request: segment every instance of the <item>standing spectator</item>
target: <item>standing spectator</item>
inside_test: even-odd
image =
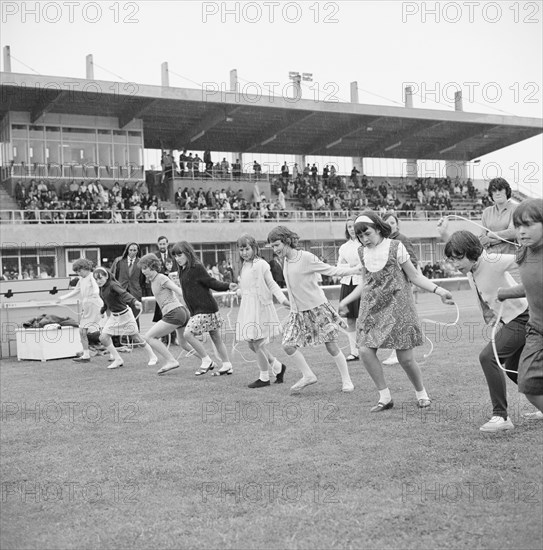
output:
[[[286,161],[284,161],[284,163],[282,167],[281,168],[281,174],[284,182],[288,184],[289,178],[289,169]]]
[[[114,277],[121,287],[133,296],[136,301],[140,302],[142,298],[146,284],[145,278],[137,264],[140,256],[140,248],[137,243],[133,242],[126,245],[125,249],[122,255],[116,258],[112,264],[111,271]],[[138,312],[133,309],[133,313],[137,317]],[[139,329],[139,319],[137,319],[138,327]]]
[[[213,162],[211,156],[211,154],[209,150],[205,150],[203,156],[203,161],[205,165],[206,176],[210,178],[212,174]]]
[[[232,164],[232,171],[233,177],[236,181],[241,179],[241,164],[239,160],[240,159],[236,159],[235,163]]]
[[[502,239],[514,242],[516,238],[516,231],[513,224],[513,216],[516,206],[511,200],[512,191],[508,182],[503,178],[494,178],[489,182],[488,193],[494,204],[483,211],[481,224],[489,230],[482,233],[479,237],[481,244],[490,252],[508,254],[515,254],[517,249],[514,244],[506,243]]]
[[[255,177],[255,180],[258,181],[260,180],[261,174],[262,168],[261,170],[261,165],[255,160],[253,163],[253,169]]]

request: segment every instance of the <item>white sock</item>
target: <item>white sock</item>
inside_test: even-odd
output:
[[[90,358],[90,354],[88,348],[87,350],[83,350],[82,356],[80,357],[85,358]]]
[[[205,367],[209,366],[212,362],[212,359],[208,356],[210,355],[206,355],[205,357],[201,359],[201,366]]]
[[[156,355],[149,344],[147,342],[144,347],[144,348],[148,355],[148,358],[151,360],[158,360],[157,356]]]
[[[392,400],[389,388],[388,387],[383,390],[379,390],[379,402],[385,404],[389,403]]]
[[[340,350],[339,354],[334,357],[333,358],[338,368],[343,384],[352,384],[348,369],[347,363],[344,354]]]
[[[282,363],[275,358],[273,359],[272,368],[273,374],[276,375],[280,373],[282,369]]]
[[[359,351],[356,344],[356,331],[352,331],[354,332],[347,332],[347,334],[350,346],[350,353],[353,355],[357,356],[359,355]]]
[[[122,362],[121,356],[120,355],[117,351],[113,344],[106,346],[106,348],[110,353],[111,360],[112,359],[116,361]]]
[[[261,381],[266,382],[270,380],[270,376],[268,371],[260,371],[260,375],[259,378]]]
[[[289,356],[291,362],[296,366],[297,366],[301,373],[304,378],[310,378],[315,377],[315,375],[307,363],[304,357],[298,349],[293,355]]]
[[[429,397],[424,387],[422,391],[415,391],[417,400],[425,399],[429,399]]]
[[[231,362],[227,361],[226,361],[224,362],[223,362],[221,367],[220,370],[225,371],[223,370],[228,370],[232,368],[232,366]]]

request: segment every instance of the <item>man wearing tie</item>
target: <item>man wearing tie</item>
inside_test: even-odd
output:
[[[123,254],[115,259],[112,265],[111,270],[115,278],[125,290],[127,290],[137,301],[141,301],[146,285],[146,280],[140,269],[137,265],[140,255],[140,246],[136,243],[129,243],[125,248]],[[138,310],[133,310],[139,328]]]
[[[169,242],[167,236],[160,236],[157,242],[158,250],[155,254],[161,262],[161,266],[160,273],[165,274],[167,277],[177,265],[169,251]],[[154,315],[152,321],[157,322],[162,319],[162,314],[158,303],[156,302]],[[169,336],[171,339],[171,344],[176,345],[176,331],[174,330]],[[163,338],[164,343],[168,344],[168,336]]]

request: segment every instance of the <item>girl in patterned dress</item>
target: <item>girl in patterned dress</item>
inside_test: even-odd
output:
[[[187,241],[181,241],[173,246],[172,253],[179,267],[178,271],[179,279],[185,303],[190,311],[191,317],[186,326],[180,328],[180,342],[184,349],[187,342],[193,347],[201,360],[201,364],[195,375],[202,375],[215,368],[215,364],[195,337],[208,332],[216,348],[223,365],[218,372],[219,375],[230,375],[233,371],[226,347],[221,338],[220,329],[224,321],[218,310],[218,305],[211,293],[212,289],[217,291],[236,290],[238,286],[234,283],[224,283],[210,276],[204,266],[199,260],[193,247]]]
[[[144,256],[138,261],[138,266],[150,284],[152,292],[155,298],[157,307],[161,314],[160,317],[144,336],[145,341],[149,344],[156,354],[164,358],[166,362],[156,373],[160,375],[179,367],[179,363],[160,339],[175,330],[185,327],[189,320],[190,314],[188,310],[180,301],[183,297],[181,289],[166,275],[161,272],[163,264],[156,254],[152,253]],[[183,346],[186,351],[194,351],[185,341]]]
[[[271,354],[266,345],[272,339],[281,333],[281,326],[273,302],[273,296],[283,305],[289,306],[289,302],[272,276],[269,264],[261,257],[257,241],[251,235],[243,234],[237,241],[238,250],[243,263],[239,282],[241,297],[241,302],[236,325],[236,339],[247,341],[250,349],[255,352],[260,372],[259,378],[254,382],[248,385],[249,389],[270,386],[270,365],[276,377],[275,383],[282,383],[286,367]]]
[[[429,407],[431,403],[424,386],[420,369],[413,356],[413,348],[423,344],[422,331],[414,303],[410,282],[422,289],[438,294],[443,302],[449,304],[453,303],[450,292],[434,284],[415,269],[404,246],[400,241],[388,239],[391,233],[391,227],[373,212],[365,212],[355,220],[355,232],[362,245],[359,254],[362,264],[362,282],[358,288],[340,302],[340,312],[345,312],[348,303],[361,297],[360,311],[357,323],[357,341],[363,361],[379,392],[379,402],[370,412],[378,412],[392,408],[393,402],[377,353],[378,348],[396,349],[399,361],[415,388],[419,408]]]
[[[342,391],[349,392],[354,390],[345,357],[338,345],[339,327],[346,328],[345,323],[329,302],[318,282],[318,274],[333,276],[342,276],[360,273],[359,267],[333,267],[324,263],[311,253],[298,249],[298,235],[282,225],[269,232],[268,241],[279,258],[284,260],[283,270],[290,301],[291,312],[284,328],[282,344],[291,361],[301,370],[302,378],[290,388],[294,392],[298,392],[305,387],[317,382],[317,378],[309,366],[298,348],[310,345],[325,344],[327,350],[334,359],[342,378]]]

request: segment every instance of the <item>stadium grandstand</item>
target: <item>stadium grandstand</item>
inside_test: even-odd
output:
[[[455,111],[413,108],[410,88],[406,88],[405,108],[359,104],[355,86],[351,87],[351,103],[323,102],[265,96],[253,97],[238,93],[236,72],[232,70],[230,91],[212,88],[200,90],[170,87],[167,64],[162,67],[162,87],[132,83],[122,84],[94,79],[91,55],[87,60],[87,79],[12,73],[7,46],[4,51],[4,72],[0,73],[1,201],[2,251],[0,269],[4,280],[69,277],[74,260],[83,256],[108,267],[128,242],[137,241],[145,252],[154,250],[157,237],[164,234],[172,242],[184,239],[194,244],[206,265],[234,259],[234,242],[241,232],[250,230],[263,243],[272,223],[286,224],[300,234],[303,246],[334,264],[339,246],[343,243],[345,220],[354,213],[367,208],[396,212],[402,221],[402,232],[412,239],[423,264],[435,265],[441,258],[440,245],[427,223],[449,212],[475,221],[488,203],[484,181],[471,180],[467,165],[482,156],[542,133],[542,119],[463,112],[461,93],[457,93]],[[364,165],[369,159],[404,159],[404,173],[394,177],[365,174]],[[441,178],[417,173],[417,160],[440,161],[446,168]],[[261,164],[254,159],[266,154],[285,155],[294,160],[279,166]],[[158,150],[161,166],[143,166],[147,150]],[[346,157],[353,169],[343,172],[329,158]],[[468,221],[455,221],[454,228],[468,228]],[[308,162],[318,156],[321,162]]]

